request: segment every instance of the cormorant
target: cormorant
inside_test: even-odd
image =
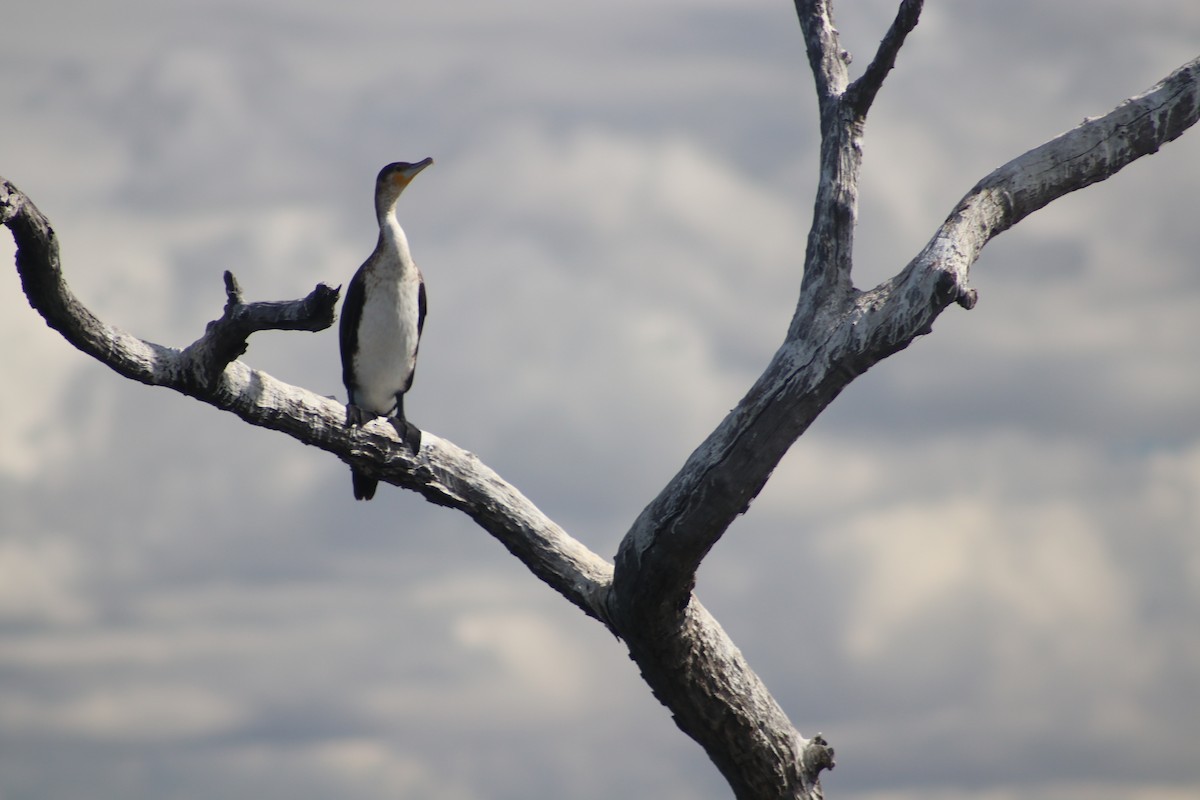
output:
[[[401,193],[417,173],[434,162],[431,157],[415,163],[399,162],[386,165],[378,175],[375,188],[375,208],[380,232],[375,250],[352,277],[344,299],[339,331],[344,384],[348,393],[347,424],[357,426],[379,416],[387,416],[401,438],[415,454],[420,447],[421,431],[406,420],[403,407],[404,395],[412,384],[421,333],[426,313],[426,294],[422,275],[411,256],[408,240],[396,217],[395,206]],[[379,481],[351,468],[355,499],[370,500],[374,495]]]

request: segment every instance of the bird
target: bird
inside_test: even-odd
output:
[[[412,384],[427,307],[424,279],[411,255],[408,240],[396,217],[396,201],[414,177],[434,161],[430,157],[414,163],[396,162],[383,166],[376,179],[374,201],[379,233],[375,249],[349,281],[339,325],[340,349],[344,384],[347,391],[346,425],[358,427],[379,416],[387,417],[401,439],[415,454],[420,449],[421,431],[406,420],[403,401]],[[370,500],[375,494],[378,480],[351,466],[355,500]]]

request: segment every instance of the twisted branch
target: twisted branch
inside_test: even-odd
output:
[[[244,351],[249,334],[265,329],[318,331],[331,326],[338,291],[320,284],[307,297],[294,301],[243,303],[237,281],[226,272],[227,303],[222,317],[208,325],[205,335],[182,351],[146,341],[102,322],[76,298],[63,278],[56,236],[43,214],[14,185],[0,177],[0,223],[9,227],[17,247],[16,260],[24,290],[31,305],[74,346],[129,378],[150,385],[166,387],[234,413],[250,424],[284,432],[304,443],[323,449],[387,482],[420,493],[430,502],[462,510],[497,538],[535,574],[591,617],[602,618],[611,567],[546,517],[532,502],[466,451],[429,433],[418,457],[399,442],[392,427],[379,421],[360,427],[346,426],[344,405],[283,382],[233,359]]]

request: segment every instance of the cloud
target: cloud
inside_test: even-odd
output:
[[[80,595],[79,581],[82,565],[72,541],[65,537],[53,538],[43,531],[39,539],[10,537],[0,542],[0,620],[9,623],[66,623],[82,621],[87,615],[87,607]]]
[[[816,121],[799,34],[790,8],[665,2],[576,7],[341,3],[162,6],[132,2],[96,9],[24,4],[5,16],[3,62],[23,78],[1,86],[0,171],[30,193],[56,225],[71,286],[104,319],[162,344],[187,345],[223,305],[220,271],[232,268],[252,299],[300,297],[317,281],[344,283],[374,244],[369,182],[382,162],[433,154],[438,164],[406,193],[400,211],[429,284],[431,311],[410,408],[417,422],[477,452],[591,547],[611,554],[627,525],[770,359],[793,310],[811,200]],[[840,751],[831,797],[1191,797],[1200,600],[1200,432],[1196,425],[1194,163],[1198,137],[1191,134],[1105,183],[1054,204],[990,245],[972,275],[980,306],[945,313],[933,334],[855,381],[801,441],[702,568],[698,591],[806,734],[821,728]],[[538,583],[466,520],[397,491],[354,505],[342,463],[173,394],[133,385],[85,361],[29,312],[13,277],[0,284],[0,354],[10,378],[0,390],[0,794],[245,797],[725,797],[728,787],[646,690],[618,643]],[[1164,0],[1133,11],[1120,3],[929,6],[868,121],[856,282],[868,286],[907,263],[967,187],[996,165],[1150,84],[1193,54],[1198,21],[1190,0]],[[256,335],[246,361],[321,394],[341,394],[335,334]],[[841,5],[837,23],[860,71],[892,16],[894,2]]]
[[[192,737],[226,729],[238,720],[240,713],[238,709],[212,692],[185,686],[142,686],[112,691],[97,691],[67,702],[31,703],[18,699],[4,703],[7,723],[30,734],[56,733],[106,740],[158,741]]]

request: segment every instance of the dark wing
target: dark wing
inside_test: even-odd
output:
[[[357,382],[354,375],[353,354],[357,349],[359,328],[364,302],[364,271],[361,267],[354,275],[349,283],[343,303],[339,326],[340,350],[342,364],[343,382],[349,394],[349,402],[354,403]]]
[[[424,280],[418,267],[417,273],[418,279],[418,308],[417,331],[417,342],[413,352],[414,360],[413,369],[409,374],[403,390],[403,392],[407,392],[413,382],[415,375],[415,359],[419,351],[419,345],[427,310],[427,298]]]
[[[418,278],[418,318],[417,322],[418,342],[422,333],[427,310],[427,296],[423,276],[418,268],[417,272]]]

